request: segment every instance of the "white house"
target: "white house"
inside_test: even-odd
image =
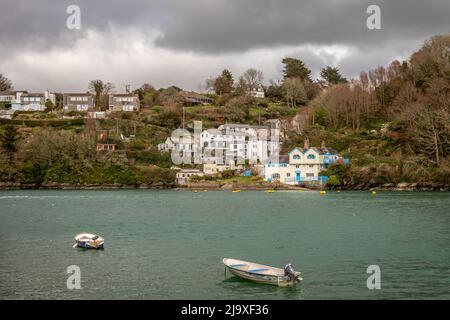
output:
[[[23,94],[27,92],[23,91],[1,91],[0,94],[0,103],[9,104],[16,103],[20,103],[22,93]]]
[[[287,157],[283,156],[280,156],[280,161],[265,164],[264,173],[264,179],[267,181],[277,181],[282,183],[295,185],[307,181],[320,181],[320,172],[328,167],[332,163],[342,160],[342,157],[333,149],[323,147],[319,148],[313,147],[309,147],[309,143],[305,142],[305,148],[303,149],[296,147],[289,152]]]
[[[157,149],[158,147],[158,151],[163,152],[169,152],[173,149],[175,144],[172,139],[173,138],[169,137],[164,141],[166,142],[158,144]]]
[[[182,185],[186,185],[190,180],[193,176],[197,176],[201,177],[205,175],[204,174],[202,171],[195,169],[181,169],[183,170],[179,170],[176,174],[176,180],[177,184]]]
[[[291,169],[289,163],[289,157],[285,155],[281,155],[283,156],[279,156],[279,161],[270,162],[264,165],[264,178],[266,181],[277,182],[288,183],[292,177],[291,176]]]
[[[280,122],[275,119],[266,122],[265,126],[259,126],[240,124],[226,124],[222,125],[217,129],[208,129],[201,132],[197,137],[185,130],[180,131],[180,137],[168,137],[164,143],[158,144],[158,150],[161,152],[171,152],[178,160],[183,159],[183,163],[205,164],[203,169],[206,174],[212,174],[226,170],[242,169],[246,163],[253,165],[259,163],[264,164],[272,155],[278,155],[278,151],[280,147],[279,135],[280,129]]]
[[[226,132],[216,129],[209,129],[203,131],[200,136],[200,147],[203,151],[203,163],[217,164],[222,165],[233,163],[234,164],[241,164],[245,163],[246,155],[246,142],[249,136],[242,132]]]
[[[205,175],[212,175],[229,170],[243,170],[245,166],[241,165],[237,165],[232,162],[230,162],[226,164],[206,163],[203,164],[203,168],[202,170]]]
[[[46,91],[43,93],[28,93],[24,92],[20,94],[20,98],[11,103],[11,110],[16,111],[45,111],[46,107],[46,102],[51,101],[54,105],[56,101],[55,94]]]
[[[265,94],[263,88],[260,86],[256,88],[252,88],[252,89],[248,91],[248,95],[249,93],[252,97],[259,98],[265,98]]]

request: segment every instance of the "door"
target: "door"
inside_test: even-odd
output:
[[[298,170],[296,173],[296,182],[299,182],[300,180],[301,174]]]

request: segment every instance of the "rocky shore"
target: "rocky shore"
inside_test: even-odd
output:
[[[190,183],[183,188],[198,190],[260,190],[310,190],[307,188],[300,187],[298,186],[294,186],[276,183],[271,183],[263,181],[259,181],[252,183],[225,183],[218,181],[210,181],[206,182],[200,182]]]
[[[252,184],[246,183],[226,183],[218,181],[208,181],[206,182],[193,182],[183,186],[159,184],[145,184],[135,185],[113,184],[71,184],[49,183],[40,185],[32,184],[24,184],[0,182],[0,190],[42,189],[45,190],[107,190],[130,189],[166,189],[189,190],[270,190],[317,190],[322,189],[345,190],[362,190],[385,191],[450,191],[450,184],[424,183],[404,183],[369,184],[353,184],[331,187],[320,187],[316,185],[312,185],[305,187],[271,183],[259,181]]]
[[[403,182],[401,183],[372,184],[369,183],[365,184],[344,185],[344,186],[335,187],[332,189],[349,190],[362,190],[385,191],[450,191],[450,184],[426,183],[409,183]]]
[[[189,190],[270,190],[309,190],[308,188],[263,182],[256,182],[252,184],[246,183],[226,183],[218,181],[209,181],[207,182],[192,182],[187,185],[179,186],[175,185],[169,186],[162,184],[153,184],[149,185],[145,184],[135,185],[111,184],[71,184],[49,183],[40,185],[32,184],[4,183],[0,183],[0,190],[13,190],[30,189],[53,190],[106,190],[129,189],[166,189]]]

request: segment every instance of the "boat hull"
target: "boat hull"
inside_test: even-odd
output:
[[[76,246],[80,248],[91,249],[104,249],[104,245],[103,243],[96,245],[89,244],[88,242],[81,241],[77,241]]]
[[[286,287],[295,285],[298,281],[297,280],[293,281],[286,279],[286,277],[280,277],[276,276],[264,275],[253,274],[227,267],[231,274],[244,279],[247,280],[259,283],[274,285],[282,287]]]
[[[101,237],[95,234],[87,233],[83,232],[75,236],[75,243],[73,247],[76,247],[88,249],[103,249],[104,247],[104,239]]]
[[[259,283],[274,285],[282,287],[292,286],[301,281],[300,273],[296,273],[296,277],[294,279],[288,276],[286,276],[283,269],[258,264],[240,260],[224,258],[223,262],[230,273],[236,276],[241,278]]]

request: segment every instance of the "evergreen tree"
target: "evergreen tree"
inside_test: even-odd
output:
[[[299,78],[303,81],[307,81],[305,80],[311,81],[311,70],[310,70],[305,66],[304,62],[298,59],[294,58],[287,57],[282,60],[283,65],[284,63],[283,76],[284,80],[288,79],[289,78]]]
[[[324,79],[329,85],[341,83],[348,83],[347,79],[343,77],[340,73],[339,69],[336,67],[326,66],[328,67],[323,68],[320,73],[322,79]]]

